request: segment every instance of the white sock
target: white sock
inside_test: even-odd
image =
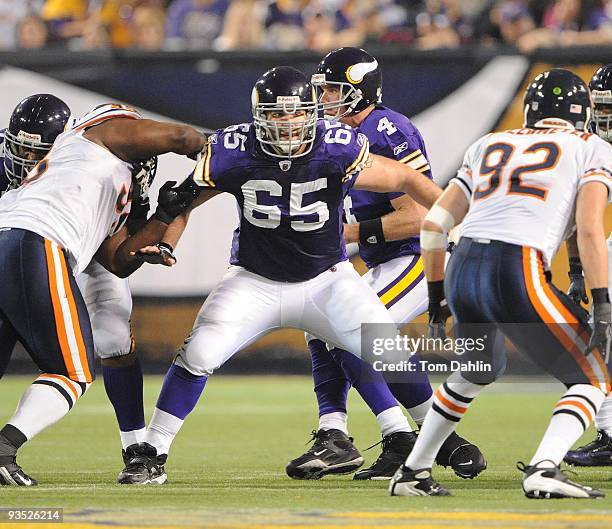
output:
[[[602,430],[606,432],[608,436],[612,436],[612,394],[604,400],[604,401],[598,413],[595,418],[595,425],[598,430]]]
[[[324,414],[319,417],[319,430],[326,430],[335,429],[339,430],[348,435],[348,428],[347,421],[348,423],[347,413],[343,412],[333,412],[331,413]]]
[[[383,438],[393,433],[402,431],[411,433],[412,429],[406,417],[399,406],[394,406],[376,415],[376,419],[379,425],[381,432]]]
[[[57,422],[66,415],[82,394],[82,387],[77,383],[61,375],[42,374],[38,377],[29,388],[25,391],[20,400],[13,417],[7,422],[20,430],[29,440],[48,427]]]
[[[428,400],[414,407],[408,408],[407,407],[407,411],[411,417],[418,426],[421,426],[424,420],[426,415],[431,408],[434,399],[433,394]]]
[[[145,441],[155,447],[158,455],[167,454],[174,439],[185,421],[156,407],[154,410],[153,415],[145,436]]]
[[[484,387],[467,381],[457,372],[451,375],[435,392],[431,410],[427,415],[421,427],[417,441],[406,461],[405,465],[414,470],[432,467],[436,456],[444,442],[455,429],[458,423],[467,410],[471,402]]]
[[[145,441],[146,432],[146,428],[141,428],[141,429],[129,431],[121,431],[119,432],[121,440],[122,448],[125,449],[129,446],[133,444],[139,443]]]
[[[531,460],[530,465],[533,465],[543,460],[549,460],[559,465],[568,451],[589,426],[601,406],[605,396],[601,390],[589,384],[577,384],[570,387],[558,402],[554,409],[553,416],[536,452]]]

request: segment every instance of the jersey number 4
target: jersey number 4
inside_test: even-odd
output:
[[[532,145],[523,151],[522,155],[542,153],[543,159],[539,162],[520,166],[513,169],[508,178],[507,194],[524,195],[545,200],[548,193],[548,188],[531,185],[522,184],[522,177],[528,174],[553,169],[558,163],[560,156],[560,150],[557,144],[552,142],[540,142]],[[474,192],[474,200],[480,200],[488,197],[497,191],[501,184],[503,173],[514,154],[515,148],[512,144],[499,142],[490,145],[485,151],[479,171],[480,177],[488,177],[488,182],[477,187]]]
[[[291,190],[289,208],[292,229],[299,232],[311,231],[321,228],[329,218],[329,210],[325,202],[319,201],[304,205],[304,195],[318,191],[327,187],[327,178],[320,178],[316,180],[302,183],[291,183]],[[258,192],[265,192],[271,197],[282,197],[282,187],[278,182],[271,180],[249,180],[241,187],[244,199],[243,213],[245,218],[252,224],[261,228],[274,229],[281,224],[281,210],[278,205],[260,204],[257,199]],[[304,217],[310,219],[305,221]]]

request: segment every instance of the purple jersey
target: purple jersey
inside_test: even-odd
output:
[[[406,164],[432,178],[431,171],[423,139],[418,130],[406,116],[382,106],[376,106],[360,125],[357,130],[366,135],[369,140],[371,153],[394,159]],[[344,202],[345,214],[348,222],[359,222],[380,217],[394,211],[391,201],[404,193],[377,193],[352,189]],[[372,246],[359,245],[359,252],[366,265],[371,268],[400,256],[420,254],[419,237],[412,237],[398,241],[391,241]]]
[[[219,131],[210,137],[206,154],[199,162],[194,172],[194,180],[200,185],[231,193],[237,198],[240,222],[234,234],[230,262],[272,280],[287,282],[304,281],[315,277],[335,264],[347,258],[342,232],[342,202],[368,155],[368,139],[362,134],[341,123],[318,122],[315,142],[310,154],[290,160],[273,158],[261,153],[252,124],[235,125]]]

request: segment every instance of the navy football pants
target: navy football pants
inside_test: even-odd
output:
[[[487,360],[494,363],[501,363],[497,357],[505,354],[498,340],[489,339],[500,332],[512,341],[515,347],[546,372],[554,376],[568,387],[574,384],[591,384],[609,393],[609,374],[602,355],[597,349],[586,356],[584,352],[589,341],[591,330],[587,322],[583,320],[574,303],[551,283],[549,275],[545,273],[541,251],[498,241],[482,242],[463,237],[453,253],[447,268],[445,286],[448,303],[456,324],[457,336],[474,339],[488,335],[484,351],[465,353],[468,360]],[[476,383],[492,382],[472,373],[465,373],[465,378]]]
[[[85,304],[67,263],[65,252],[58,245],[27,230],[3,228],[0,232],[0,368],[5,368],[15,342],[19,340],[42,372],[49,375],[61,375],[82,386],[93,381],[93,341],[90,323]]]

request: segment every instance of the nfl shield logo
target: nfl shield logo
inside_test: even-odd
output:
[[[289,170],[291,167],[291,160],[281,160],[283,161],[279,161],[279,166],[281,170],[285,172]]]

